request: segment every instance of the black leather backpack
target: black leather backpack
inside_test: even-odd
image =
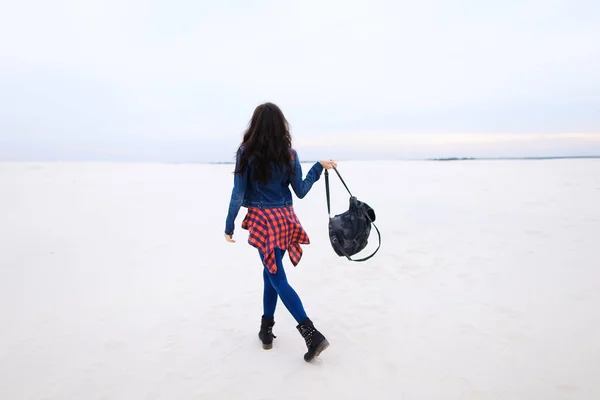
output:
[[[349,204],[349,209],[343,213],[331,217],[330,201],[329,178],[328,170],[325,170],[325,179],[327,202],[329,221],[329,235],[332,246],[337,255],[341,257],[345,256],[348,260],[359,262],[368,260],[376,254],[381,245],[381,237],[378,229],[374,222],[376,218],[375,211],[367,204],[359,200],[351,193],[343,179],[335,167],[334,170],[350,195]],[[364,258],[358,259],[350,258],[364,249],[367,245],[371,230],[371,225],[375,226],[379,239],[379,244],[376,250],[370,255]]]

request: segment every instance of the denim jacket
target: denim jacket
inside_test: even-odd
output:
[[[231,195],[224,233],[230,235],[234,233],[234,223],[241,207],[252,208],[271,208],[293,206],[292,195],[289,186],[291,186],[297,197],[301,199],[309,192],[315,182],[319,180],[323,170],[322,166],[318,161],[313,165],[304,180],[299,158],[295,150],[290,149],[291,157],[291,173],[289,168],[285,173],[274,168],[269,184],[265,185],[257,181],[249,181],[248,177],[252,166],[251,161],[243,174],[234,174],[234,185]],[[237,153],[236,166],[237,170],[239,156],[244,148],[240,148]]]

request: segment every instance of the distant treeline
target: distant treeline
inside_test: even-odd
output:
[[[475,160],[475,158],[459,158],[453,157],[451,158],[441,158],[427,159],[430,161],[456,161],[471,160]]]
[[[474,160],[540,160],[563,159],[596,159],[600,158],[600,156],[547,156],[543,157],[502,157],[480,158],[459,158],[455,157],[445,158],[440,158],[426,159],[429,161],[451,161]]]

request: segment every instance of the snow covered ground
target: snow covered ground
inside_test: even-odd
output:
[[[224,220],[232,184],[231,165],[86,164],[0,164],[0,400],[189,399],[423,399],[593,400],[600,396],[600,160],[551,160],[545,161],[393,162],[340,162],[339,170],[355,194],[375,209],[384,241],[380,253],[367,263],[351,263],[335,255],[329,243],[323,178],[304,200],[296,200],[296,210],[312,241],[297,269],[286,263],[289,280],[299,293],[310,316],[332,344],[313,365],[303,362],[304,344],[290,315],[280,301],[277,308],[274,349],[263,351],[257,337],[262,307],[262,269],[257,251],[246,243],[247,233],[239,228],[245,209],[237,218],[236,245],[223,241]],[[348,196],[332,174],[334,212],[346,210]]]

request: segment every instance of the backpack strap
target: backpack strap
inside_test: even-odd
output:
[[[370,255],[366,257],[359,259],[353,259],[340,247],[339,249],[344,255],[348,260],[356,262],[362,262],[367,260],[373,257],[379,250],[381,246],[381,236],[379,230],[366,211],[361,206],[361,209],[367,218],[375,228],[377,232],[378,236],[378,246],[376,250]],[[325,170],[325,178],[326,192],[327,202],[328,216],[331,217],[330,204],[329,176],[328,170]],[[341,176],[335,167],[332,167],[342,182],[348,192],[352,197],[352,194]]]
[[[341,176],[337,168],[333,167],[334,170],[338,176],[344,186],[350,195],[351,197],[352,195],[352,194],[345,182]],[[327,173],[327,170],[326,171]]]
[[[325,170],[325,184],[326,190],[327,206],[328,214],[329,218],[331,216],[330,205],[330,199],[329,180],[329,175],[328,170]]]
[[[327,201],[328,215],[331,216],[330,205],[330,199],[329,178],[329,171],[326,169],[324,172],[325,176],[325,180],[326,192]],[[342,177],[335,167],[333,167],[334,170],[350,195],[351,196],[353,195],[352,194]]]

